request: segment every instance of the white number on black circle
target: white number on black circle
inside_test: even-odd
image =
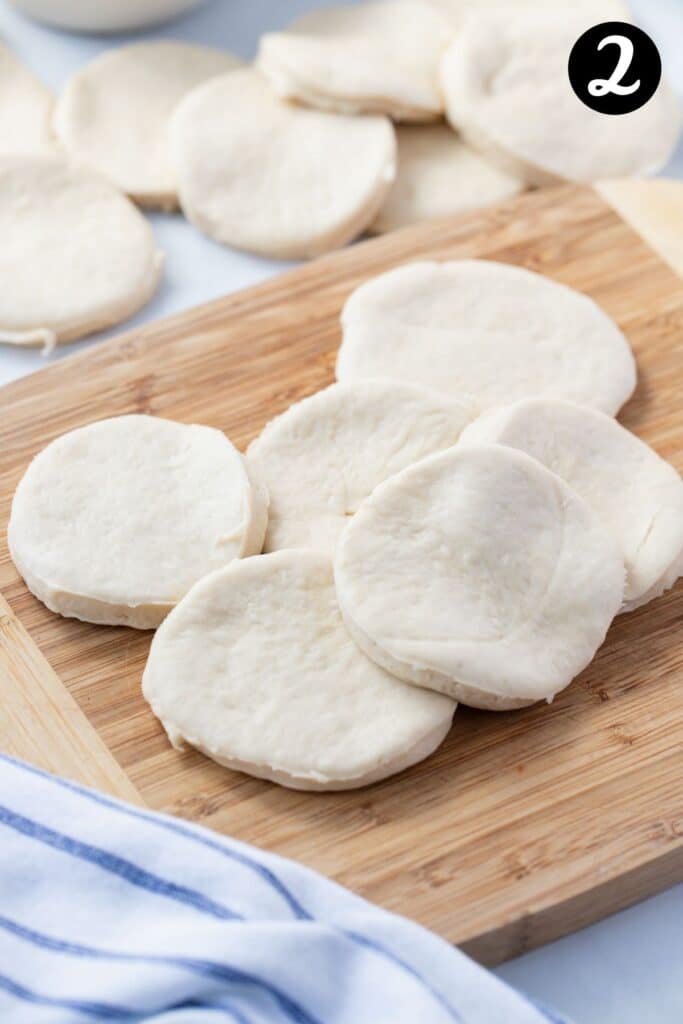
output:
[[[631,65],[634,53],[634,46],[632,41],[626,36],[615,34],[604,37],[598,45],[598,50],[602,50],[606,46],[612,44],[617,45],[620,50],[619,58],[616,66],[610,77],[606,79],[596,78],[589,82],[588,91],[593,96],[599,97],[611,93],[617,95],[629,95],[637,91],[640,87],[640,79],[630,85],[621,84]]]

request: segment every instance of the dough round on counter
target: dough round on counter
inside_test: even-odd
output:
[[[6,45],[0,43],[0,156],[9,153],[48,153],[54,150],[51,124],[54,101],[52,94],[16,57]]]
[[[651,100],[638,110],[618,116],[606,116],[590,109],[574,94],[567,72],[567,60],[574,44],[585,29],[585,17],[549,11],[519,10],[513,18],[500,18],[496,12],[484,12],[470,17],[442,59],[441,78],[448,120],[473,145],[530,184],[543,185],[562,180],[589,182],[599,179],[654,174],[665,165],[675,149],[681,130],[681,103],[664,80]]]
[[[521,191],[523,187],[522,181],[501,170],[466,145],[449,126],[442,124],[420,126],[402,126],[397,129],[398,157],[397,179],[370,230],[376,233],[383,233],[417,222],[464,212],[496,203]]]
[[[154,637],[143,679],[143,693],[175,746],[190,744],[221,764],[296,789],[350,789],[383,779],[424,759],[438,747],[449,730],[455,708],[453,700],[401,683],[365,657],[350,637],[339,614],[331,564],[324,554],[306,550],[291,550],[246,560],[201,579],[168,617]]]
[[[60,436],[39,453],[30,464],[15,493],[8,530],[9,552],[30,590],[54,612],[96,623],[154,628],[200,577],[240,557],[260,552],[267,522],[267,497],[263,488],[251,480],[244,459],[221,431],[206,426],[186,425],[146,415],[126,415],[93,423]]]
[[[480,260],[447,262],[417,262],[400,266],[362,284],[349,298],[342,312],[343,340],[337,359],[337,379],[345,381],[380,376],[420,383],[454,395],[471,394],[480,409],[538,394],[569,399],[614,415],[632,393],[636,382],[635,363],[628,342],[616,325],[590,298],[540,275],[515,266]]]
[[[172,112],[186,93],[205,80],[234,69],[242,64],[235,56],[210,48],[169,41],[157,41],[130,45],[107,51],[81,69],[67,83],[55,109],[55,129],[60,141],[69,155],[105,176],[116,186],[142,204],[172,209],[177,206],[176,180],[168,154],[168,123]]]
[[[382,2],[327,8],[304,15],[283,32],[266,34],[261,39],[257,63],[279,95],[311,106],[349,114],[380,113],[401,121],[433,121],[444,109],[438,83],[439,61],[454,34],[447,22],[433,10],[412,0],[386,0]]]
[[[270,498],[269,521],[264,550],[309,546],[332,555],[341,531],[362,502],[380,482],[428,454],[454,445],[466,423],[472,418],[473,410],[465,403],[418,386],[383,380],[371,380],[333,385],[293,405],[267,425],[246,454],[267,486]]]
[[[498,443],[526,452],[566,481],[592,508],[621,549],[626,568],[626,582],[623,610],[628,611],[658,596],[674,583],[683,568],[683,483],[674,468],[661,458],[647,445],[613,419],[601,413],[563,401],[540,399],[529,399],[491,412],[472,423],[462,435],[461,443]]]
[[[420,461],[379,486],[360,508],[343,533],[337,548],[335,571],[340,608],[350,632],[367,655],[401,679],[446,693],[465,704],[495,710],[510,709],[554,697],[592,660],[622,602],[625,569],[617,545],[588,506],[562,480],[526,454],[498,445],[458,446]]]
[[[57,156],[0,156],[0,342],[22,345],[42,345],[48,349],[125,320],[145,304],[155,291],[163,268],[163,256],[156,247],[150,226],[134,205],[100,177],[72,166]]]
[[[395,177],[396,143],[391,121],[381,117],[348,117],[299,108],[279,100],[257,72],[247,69],[220,76],[192,91],[182,102],[171,120],[171,147],[178,177],[181,206],[186,216],[202,231],[221,242],[267,256],[282,258],[306,258],[339,247],[363,231],[372,222]]]

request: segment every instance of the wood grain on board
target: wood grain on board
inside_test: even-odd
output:
[[[300,794],[223,769],[194,752],[174,752],[140,694],[140,679],[150,640],[149,634],[64,620],[52,614],[28,593],[8,557],[4,530],[14,489],[30,458],[57,434],[95,419],[133,411],[210,424],[244,447],[271,416],[332,381],[341,306],[351,290],[368,277],[412,258],[486,257],[528,267],[592,295],[622,326],[636,353],[639,369],[638,391],[623,412],[622,421],[683,470],[683,287],[673,272],[591,188],[566,186],[525,195],[495,208],[413,228],[348,249],[244,292],[140,329],[52,366],[0,390],[0,588],[12,611],[3,618],[1,672],[12,658],[19,668],[0,678],[0,748],[124,796],[137,792],[150,807],[179,815],[308,864],[393,911],[410,916],[492,964],[614,911],[683,877],[683,585],[636,613],[618,617],[598,658],[553,704],[501,715],[459,709],[451,735],[435,756],[397,777],[364,790],[338,794]],[[80,756],[69,756],[67,731],[79,733]],[[22,702],[32,707],[36,724],[26,720]],[[6,698],[23,687],[21,702]]]

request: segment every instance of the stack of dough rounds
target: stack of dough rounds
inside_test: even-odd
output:
[[[456,704],[448,698],[401,683],[363,656],[349,636],[339,615],[330,560],[321,553],[297,549],[249,559],[219,571],[200,581],[167,618],[154,638],[143,679],[143,692],[176,747],[185,741],[221,764],[298,789],[348,789],[378,781],[423,759],[439,746],[449,730]]]
[[[270,422],[248,450],[248,456],[267,486],[270,498],[269,521],[265,549],[271,551],[282,548],[309,547],[333,554],[340,533],[361,503],[380,482],[428,454],[454,445],[473,412],[465,403],[417,386],[381,380],[369,380],[348,384],[335,384],[301,401]]]
[[[20,345],[43,345],[46,349],[124,320],[145,304],[156,290],[163,266],[163,257],[157,249],[149,224],[129,200],[96,174],[73,167],[57,156],[4,156],[0,160],[0,341]]]
[[[683,484],[677,472],[644,443],[614,420],[598,412],[557,400],[530,399],[493,411],[472,423],[462,435],[461,443],[499,443],[524,451],[564,479],[593,509],[621,547],[627,575],[624,602],[624,611],[635,608],[658,596],[671,586],[683,571]]]
[[[267,497],[262,487],[251,482],[244,459],[220,430],[202,426],[189,426],[149,416],[131,415],[96,422],[65,434],[48,445],[30,464],[15,493],[7,535],[12,558],[31,591],[54,612],[96,623],[154,628],[199,578],[237,558],[261,551],[267,518]]]
[[[585,29],[584,16],[551,11],[521,10],[512,18],[500,18],[497,12],[485,12],[469,18],[442,60],[441,77],[448,120],[466,139],[505,168],[534,185],[552,184],[560,179],[587,182],[603,178],[655,174],[671,157],[681,132],[681,103],[663,80],[653,97],[638,110],[618,116],[606,116],[587,107],[574,93],[567,72],[567,60],[574,44]]]
[[[454,28],[460,29],[471,14],[486,8],[495,8],[497,18],[507,14],[512,17],[517,17],[520,8],[554,9],[575,14],[581,14],[592,24],[613,20],[632,21],[629,5],[623,0],[421,0],[446,18]]]
[[[222,242],[270,257],[305,258],[339,247],[363,231],[375,217],[395,177],[396,145],[391,121],[381,117],[348,117],[295,107],[277,99],[259,73],[246,68],[218,77],[192,91],[179,106],[171,121],[171,143],[183,212],[200,230]]]
[[[428,7],[410,0],[386,0],[354,6],[340,6],[315,11],[300,18],[284,32],[267,34],[261,40],[257,63],[279,95],[314,107],[346,113],[384,113],[396,120],[421,122],[435,119],[444,110],[438,84],[438,63],[453,34],[448,22]]]
[[[589,298],[537,274],[517,267],[488,261],[466,260],[454,262],[416,262],[391,270],[361,285],[349,298],[342,312],[343,340],[337,359],[337,379],[347,381],[379,376],[419,383],[454,395],[471,394],[480,409],[539,394],[564,398],[614,414],[633,392],[636,380],[635,362],[627,341],[614,322]]]
[[[398,677],[445,693],[466,704],[494,710],[511,709],[541,700],[551,700],[592,660],[622,602],[625,569],[618,546],[586,503],[558,477],[527,455],[501,445],[457,446],[413,465],[379,486],[360,508],[343,533],[337,549],[335,572],[339,603],[346,624],[364,653]]]
[[[48,153],[54,148],[51,123],[54,100],[48,89],[23,66],[8,47],[0,42],[0,154],[11,153]]]
[[[440,123],[435,125],[415,126],[401,126],[397,129],[398,159],[397,179],[370,230],[376,233],[383,233],[417,222],[459,213],[493,204],[518,193],[523,187],[522,182],[485,159],[464,143],[450,127]]]
[[[79,71],[68,81],[56,107],[55,130],[62,145],[70,155],[104,175],[115,185],[143,205],[174,208],[178,205],[175,177],[168,155],[167,135],[170,116],[184,95],[205,80],[240,66],[241,62],[230,54],[209,48],[168,41],[157,41],[126,46],[107,51]]]

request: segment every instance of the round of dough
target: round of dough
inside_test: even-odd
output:
[[[379,486],[360,508],[343,533],[337,548],[335,571],[340,608],[350,632],[367,655],[401,679],[443,692],[474,707],[503,710],[553,698],[592,660],[621,604],[625,572],[618,546],[587,505],[562,480],[526,454],[498,445],[458,446],[420,461]]]
[[[443,103],[438,84],[439,61],[453,35],[450,25],[433,10],[412,0],[386,0],[382,2],[327,8],[304,15],[283,32],[267,34],[261,38],[257,64],[280,95],[316,107],[344,113],[383,113],[395,119],[419,122],[433,120],[443,112]]]
[[[0,342],[22,345],[42,345],[48,348],[121,322],[141,308],[155,292],[163,268],[163,256],[156,247],[150,225],[131,202],[100,177],[69,165],[59,157],[24,156],[0,157]]]
[[[297,403],[268,424],[246,453],[267,486],[270,498],[269,521],[264,550],[298,547],[310,547],[333,554],[340,533],[361,503],[380,482],[424,456],[454,445],[473,412],[467,404],[421,387],[384,380],[371,380],[333,385]]]
[[[54,150],[51,124],[54,101],[51,93],[15,56],[7,46],[0,42],[0,154],[13,153],[48,153]]]
[[[146,415],[127,415],[93,423],[60,436],[34,458],[20,482],[13,500],[8,536],[11,557],[32,592],[55,613],[97,623],[153,629],[200,577],[240,557],[260,552],[267,522],[267,496],[261,485],[251,480],[244,459],[221,431],[204,426],[186,425]]]
[[[143,679],[143,693],[175,746],[190,744],[223,765],[297,789],[349,789],[381,780],[416,763],[435,751],[449,730],[456,704],[450,699],[400,682],[364,656],[347,633],[338,610],[331,564],[324,554],[301,549],[276,553],[240,562],[200,580],[168,617],[154,637]]]
[[[196,88],[183,100],[171,120],[171,146],[179,183],[179,193],[183,212],[201,231],[229,245],[278,258],[306,258],[339,247],[363,231],[373,220],[395,177],[396,145],[393,127],[387,118],[341,116],[292,106],[276,98],[258,72],[247,69],[221,76]]]
[[[518,193],[524,187],[521,181],[501,170],[466,145],[448,125],[440,124],[417,126],[402,126],[397,129],[398,157],[397,178],[370,230],[376,233],[383,233],[417,222],[464,212],[492,204]]]
[[[574,94],[567,72],[567,62],[573,45],[585,29],[585,18],[565,13],[520,9],[513,18],[500,18],[496,12],[484,12],[470,17],[442,59],[441,78],[448,119],[471,143],[534,186],[565,180],[588,182],[603,178],[654,174],[665,165],[675,149],[681,128],[680,102],[664,80],[651,100],[638,110],[618,116],[606,116],[589,108]]]
[[[232,70],[242,64],[235,56],[214,49],[169,41],[156,41],[126,46],[107,51],[81,69],[67,82],[56,107],[54,124],[58,138],[69,155],[105,176],[116,186],[142,204],[172,209],[178,205],[175,176],[168,154],[168,123],[172,112],[186,93],[205,80]]]
[[[674,468],[661,458],[647,445],[613,419],[601,413],[563,401],[542,399],[530,399],[495,410],[473,422],[462,435],[461,443],[498,443],[524,451],[564,479],[592,508],[620,546],[626,568],[626,584],[623,610],[628,611],[660,595],[676,581],[683,567],[683,483]]]
[[[342,312],[343,340],[337,359],[337,378],[344,381],[380,376],[420,383],[454,395],[471,394],[480,409],[538,394],[570,399],[614,415],[633,392],[636,381],[635,363],[628,342],[616,325],[589,297],[525,269],[497,262],[468,260],[443,263],[419,262],[403,265],[364,283],[349,298]]]

